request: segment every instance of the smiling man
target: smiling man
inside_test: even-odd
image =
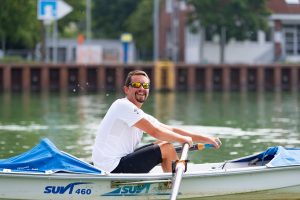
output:
[[[147,173],[155,166],[160,163],[164,172],[172,172],[172,161],[179,160],[172,142],[187,143],[191,146],[195,142],[202,142],[212,144],[218,149],[221,143],[218,138],[190,132],[185,130],[163,124],[152,116],[146,113],[141,110],[142,105],[148,98],[150,86],[150,79],[144,71],[136,70],[130,72],[126,79],[124,88],[125,98],[118,99],[112,104],[99,126],[96,137],[92,156],[94,165],[108,172],[117,173]],[[138,148],[140,142],[143,134],[144,133],[148,134],[159,140],[158,141]]]

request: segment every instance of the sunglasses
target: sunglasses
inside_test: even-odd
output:
[[[129,86],[133,87],[134,88],[140,88],[141,86],[145,89],[149,89],[150,87],[150,83],[146,83],[136,82],[132,82],[128,84],[130,85]]]

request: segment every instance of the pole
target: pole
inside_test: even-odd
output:
[[[123,63],[126,64],[128,63],[128,51],[129,43],[127,42],[123,42],[123,53],[124,51],[123,58]]]
[[[5,33],[4,33],[1,35],[2,45],[3,56],[5,56],[6,51],[5,53],[6,50],[5,47],[6,49],[5,35]]]
[[[47,20],[44,20],[43,22],[45,29],[45,45],[44,43],[45,49],[45,60],[43,60],[47,63],[49,63],[49,47],[50,47],[49,43],[50,39],[49,40],[50,32],[50,26],[51,22]]]
[[[220,64],[224,64],[225,60],[225,53],[226,37],[226,27],[222,26],[221,29],[221,33],[220,48]]]
[[[52,53],[53,51],[52,63],[55,64],[57,63],[57,52],[58,40],[57,42],[58,38],[58,34],[57,19],[54,20],[53,36],[53,42],[52,40],[53,45],[53,49]]]
[[[178,15],[178,4],[177,0],[172,0],[172,12],[171,16],[172,22],[172,26],[171,30],[172,34],[172,61],[176,63],[178,60],[178,28],[179,24]]]
[[[154,0],[154,2],[153,6],[154,6],[153,18],[154,34],[153,32],[154,37],[153,44],[153,60],[156,61],[159,59],[159,5],[160,1],[158,0]]]
[[[91,0],[86,0],[86,38],[88,42],[91,38]]]

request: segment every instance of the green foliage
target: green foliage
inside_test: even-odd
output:
[[[153,36],[152,27],[152,18],[153,0],[93,0],[94,5],[92,14],[93,16],[93,33],[95,37],[105,38],[116,39],[120,38],[121,34],[125,32],[131,33],[133,35],[133,39],[140,53],[144,57],[153,57],[148,55],[152,53],[152,45],[153,41],[152,34]]]
[[[39,30],[40,24],[38,20],[36,15],[37,5],[36,1],[30,0],[1,0],[0,13],[0,38],[4,39],[9,46],[16,46],[19,48],[33,48],[39,39]]]
[[[136,45],[139,50],[143,52],[147,51],[149,56],[149,52],[152,52],[153,44],[153,20],[152,16],[153,10],[153,1],[145,0],[141,0],[137,8],[130,16],[126,22],[127,29],[133,34],[133,37],[136,42]]]
[[[251,33],[256,32],[259,30],[267,30],[268,28],[267,22],[268,18],[267,17],[271,14],[266,5],[267,0],[199,0],[186,0],[195,7],[195,12],[190,14],[189,19],[190,24],[194,29],[193,22],[200,20],[202,26],[209,30],[211,34],[220,34],[222,26],[226,28],[226,32],[227,40],[231,38],[235,38],[241,40],[248,39],[251,37]]]
[[[96,37],[107,38],[111,38],[115,39],[120,37],[123,32],[130,32],[126,26],[126,19],[130,16],[132,12],[134,12],[140,1],[134,0],[94,0],[93,11],[92,10],[93,26],[92,24],[93,29],[93,33]]]
[[[86,29],[86,0],[64,0],[66,3],[70,5],[73,9],[69,14],[62,18],[58,21],[58,26],[59,32],[61,37],[68,38],[72,38],[76,37],[81,33],[85,33]],[[91,0],[92,4],[93,0]]]
[[[43,27],[43,22],[37,19],[37,0],[1,0],[0,13],[0,39],[5,41],[7,48],[22,49],[33,49],[37,43],[41,40],[43,32],[42,25]],[[85,13],[86,11],[85,0],[65,0],[69,5],[73,7],[73,11],[58,21],[58,25],[60,37],[75,37],[81,32],[85,31]]]
[[[35,63],[31,61],[28,61],[19,56],[6,56],[2,58],[0,58],[0,63],[10,64],[23,63],[21,64],[28,63]]]
[[[152,18],[153,0],[91,0],[92,5],[92,30],[94,38],[104,38],[117,39],[125,32],[131,33],[139,52],[152,52],[153,38],[153,20]],[[255,32],[260,29],[267,30],[267,18],[270,13],[266,8],[266,0],[187,0],[187,2],[193,5],[196,10],[189,17],[191,28],[198,29],[194,22],[200,19],[201,25],[211,32],[211,35],[216,34],[220,34],[221,27],[226,27],[226,33],[227,39],[234,38],[241,40],[251,37],[251,33]],[[0,13],[0,43],[5,42],[7,48],[20,48],[33,49],[38,42],[40,42],[43,34],[42,21],[37,20],[37,0],[1,0]],[[60,37],[74,38],[80,33],[85,34],[86,28],[86,0],[66,0],[64,1],[73,7],[73,11],[58,21],[58,25]]]

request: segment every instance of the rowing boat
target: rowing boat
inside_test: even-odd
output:
[[[39,145],[21,155],[0,161],[0,198],[9,199],[28,199],[32,200],[51,199],[91,199],[95,200],[110,199],[168,199],[171,193],[172,173],[163,173],[159,166],[154,168],[150,173],[140,174],[118,174],[108,173],[57,149],[48,139],[43,139]],[[232,195],[249,195],[252,197],[256,194],[260,195],[268,194],[274,197],[278,195],[288,195],[296,199],[300,199],[300,149],[292,148],[284,148],[280,146],[268,148],[266,151],[256,154],[220,163],[194,164],[188,164],[187,169],[182,178],[178,198],[220,197],[225,200],[224,196],[229,195],[230,200]]]

